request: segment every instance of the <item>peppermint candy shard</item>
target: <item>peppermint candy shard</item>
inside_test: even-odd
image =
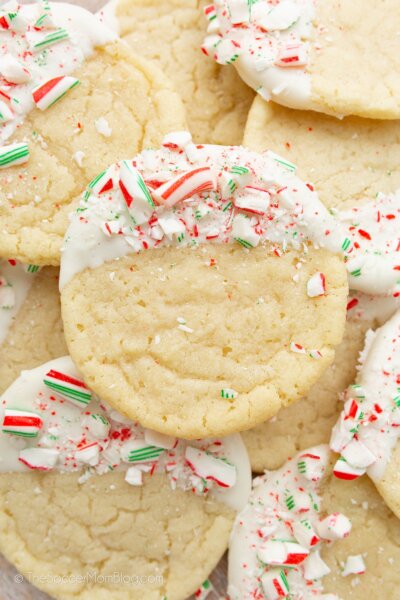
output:
[[[196,475],[203,479],[213,481],[219,486],[225,488],[233,487],[236,484],[237,476],[236,466],[228,462],[225,459],[219,458],[205,451],[191,446],[187,446],[185,453],[186,460],[189,466]]]
[[[91,400],[92,394],[83,381],[74,378],[66,374],[51,369],[46,375],[43,381],[46,386],[62,397],[81,407],[88,405]]]
[[[100,195],[108,191],[112,190],[114,186],[113,179],[110,173],[110,169],[106,169],[98,175],[89,183],[86,191],[84,195],[84,200],[88,199],[92,193],[98,195]]]
[[[4,414],[2,426],[2,432],[23,437],[32,438],[36,437],[43,425],[43,421],[41,417],[35,413],[28,411],[17,409],[12,409],[6,408]]]
[[[146,444],[145,440],[132,440],[134,441],[129,441],[122,446],[121,451],[122,461],[129,463],[154,462],[165,452],[166,449]]]
[[[260,561],[266,565],[277,566],[294,566],[302,563],[306,559],[309,554],[309,550],[296,542],[272,539],[267,541],[259,549],[257,555]]]
[[[289,585],[285,574],[283,570],[276,569],[272,569],[264,573],[261,577],[261,585],[266,598],[269,600],[280,600],[287,597],[289,595],[290,591]]]
[[[196,600],[205,600],[214,589],[213,585],[212,584],[209,580],[205,580],[201,586],[194,594]]]
[[[350,481],[356,479],[366,473],[366,468],[358,468],[351,465],[342,457],[340,457],[333,467],[333,472],[335,476],[339,479]]]
[[[32,470],[48,471],[54,468],[57,462],[60,453],[56,449],[37,448],[27,448],[19,452],[19,461]]]
[[[220,394],[222,398],[227,399],[235,399],[237,396],[238,394],[239,393],[234,390],[230,388],[222,388]]]
[[[119,177],[119,186],[131,217],[135,225],[139,225],[147,221],[154,210],[154,202],[142,176],[136,168],[128,161],[125,160],[121,162]]]
[[[29,151],[28,144],[21,142],[23,143],[16,143],[0,147],[0,169],[3,168],[19,165],[27,162],[29,158]]]
[[[41,84],[32,91],[32,97],[37,107],[41,110],[45,110],[53,105],[63,97],[81,82],[77,78],[69,76],[59,76],[61,77],[52,78]]]
[[[209,167],[199,167],[181,174],[166,182],[152,192],[153,197],[158,204],[173,207],[176,203],[181,202],[196,195],[207,192],[216,191],[217,187],[214,175]]]
[[[61,28],[50,33],[40,36],[38,40],[31,45],[33,51],[37,52],[41,52],[43,49],[55,44],[59,43],[64,40],[70,38],[68,33],[65,29]]]

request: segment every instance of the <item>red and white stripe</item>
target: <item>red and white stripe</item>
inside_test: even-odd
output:
[[[32,470],[48,471],[54,468],[57,462],[60,453],[56,449],[37,448],[27,448],[19,452],[19,461]]]
[[[217,187],[214,175],[209,167],[196,168],[177,176],[171,180],[163,184],[151,193],[157,203],[168,207],[172,207],[177,203],[199,194],[207,192],[216,191]]]
[[[281,48],[279,52],[275,61],[276,66],[287,68],[288,67],[296,67],[305,66],[308,61],[308,53],[306,45],[302,43],[298,43],[294,44],[289,44]]]
[[[235,466],[200,449],[188,446],[185,452],[185,457],[189,466],[196,475],[204,479],[213,481],[219,486],[225,488],[229,488],[235,485],[237,478],[237,472]]]
[[[43,425],[43,421],[41,417],[35,413],[28,411],[6,408],[5,411],[2,426],[2,432],[28,437],[36,437]]]
[[[40,110],[44,110],[48,108],[56,102],[70,90],[79,84],[79,80],[74,77],[68,76],[61,76],[49,80],[37,87],[32,92],[32,96],[36,105]]]

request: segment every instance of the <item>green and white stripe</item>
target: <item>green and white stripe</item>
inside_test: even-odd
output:
[[[29,151],[28,144],[22,142],[20,143],[16,143],[0,147],[0,168],[5,168],[7,167],[19,165],[27,162],[29,158]]]
[[[271,151],[267,151],[269,152],[267,153],[269,157],[289,171],[293,173],[295,173],[297,169],[296,164],[292,163],[286,159],[275,153]]]
[[[37,52],[55,44],[59,43],[64,40],[69,38],[69,34],[64,28],[60,28],[50,33],[44,35],[39,38],[32,46],[32,50]]]

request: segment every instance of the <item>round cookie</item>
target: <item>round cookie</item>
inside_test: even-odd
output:
[[[379,4],[371,0],[359,0],[350,3],[337,0],[285,0],[249,3],[245,0],[217,0],[205,10],[209,22],[208,35],[204,41],[203,50],[221,65],[234,65],[244,81],[259,93],[264,100],[271,100],[291,108],[308,109],[338,116],[355,115],[371,118],[396,119],[400,115],[398,91],[399,87],[398,31],[397,24],[400,14],[399,4],[394,0]],[[379,29],[374,29],[376,35],[371,35],[371,26],[379,22]]]
[[[196,141],[223,144],[241,144],[244,126],[254,94],[241,80],[233,69],[225,69],[214,63],[201,53],[200,47],[204,33],[203,9],[207,4],[206,0],[165,0],[161,2],[154,0],[122,0],[115,2],[121,35],[136,52],[156,62],[172,81],[182,98],[186,109],[189,128]]]
[[[77,67],[58,84],[62,86],[65,79],[69,82],[72,76],[80,81],[57,104],[51,105],[54,95],[61,94],[57,86],[36,101],[38,107],[4,125],[11,127],[18,121],[18,126],[0,149],[0,153],[16,144],[28,145],[29,155],[23,164],[1,165],[0,174],[0,255],[14,257],[28,263],[58,265],[62,240],[66,229],[71,208],[85,184],[99,171],[101,165],[114,161],[126,153],[131,154],[146,146],[157,145],[168,130],[184,127],[185,121],[182,104],[163,73],[142,58],[133,54],[126,44],[118,40],[112,41],[115,35],[107,30],[102,47],[96,37],[97,46],[83,62],[77,59]],[[67,21],[66,26],[75,36],[77,24],[88,19],[92,28],[101,33],[104,28],[95,16],[80,8],[67,5],[52,6],[55,21],[71,16],[72,24]],[[69,40],[54,45],[38,54],[36,60],[47,60],[46,56],[64,57],[69,47]],[[16,86],[24,100],[30,98],[32,82]],[[46,62],[36,76],[42,82],[49,77],[47,73],[50,68]],[[82,44],[87,46],[91,38],[82,34]],[[39,35],[56,35],[52,30]],[[50,75],[54,77],[54,67]]]
[[[111,594],[116,599],[184,599],[198,588],[213,568],[226,548],[235,512],[243,507],[247,500],[251,483],[250,467],[244,446],[238,435],[223,439],[197,440],[191,443],[159,435],[130,422],[100,401],[80,384],[79,375],[68,356],[24,373],[2,396],[0,442],[3,459],[0,468],[0,547],[7,558],[39,587],[57,598],[101,598]],[[36,514],[41,517],[31,529],[25,525]]]
[[[352,206],[359,200],[366,198],[375,198],[378,193],[390,194],[400,188],[400,121],[380,121],[349,117],[340,120],[325,115],[308,112],[290,110],[272,103],[267,104],[260,98],[256,98],[249,114],[243,142],[245,146],[258,152],[262,152],[268,148],[284,156],[298,166],[298,172],[301,177],[314,183],[322,201],[326,206],[341,208],[345,202]]]
[[[66,354],[66,348],[61,317],[61,311],[58,287],[58,271],[53,268],[45,268],[36,273],[27,273],[22,265],[15,264],[15,261],[0,261],[0,281],[6,279],[8,284],[12,284],[15,291],[13,306],[16,310],[11,314],[13,308],[0,308],[0,394],[4,391],[19,374],[22,369],[32,368],[48,360]],[[22,278],[22,285],[15,285],[15,280]],[[2,285],[0,286],[0,306],[1,302]],[[18,275],[14,275],[14,271],[18,271]]]
[[[333,359],[335,345],[341,341],[347,289],[341,258],[325,249],[315,250],[306,240],[334,246],[336,222],[320,203],[315,192],[299,180],[275,155],[258,155],[236,147],[196,146],[180,133],[166,138],[162,150],[144,152],[133,160],[113,165],[87,190],[80,208],[68,231],[62,261],[62,310],[68,348],[88,384],[121,412],[155,430],[188,438],[223,435],[248,428],[276,414],[279,408],[302,397]],[[132,226],[131,218],[142,224]]]
[[[396,600],[400,577],[393,567],[400,554],[400,530],[399,521],[384,504],[369,480],[357,480],[346,485],[333,477],[330,466],[321,479],[321,470],[316,464],[326,448],[320,446],[305,450],[288,462],[279,471],[267,471],[264,476],[256,479],[249,503],[237,517],[231,538],[229,557],[229,590],[231,599],[248,600],[255,597],[268,599],[286,597],[288,584],[293,600],[315,597],[332,600],[341,598],[360,600],[368,596],[372,588],[380,589],[385,598]],[[260,561],[251,570],[257,554]],[[261,575],[261,580],[255,581],[256,574]],[[285,568],[284,564],[291,564],[291,569]],[[258,593],[250,594],[255,588]],[[311,506],[309,492],[313,501]],[[324,517],[330,513],[332,518]]]

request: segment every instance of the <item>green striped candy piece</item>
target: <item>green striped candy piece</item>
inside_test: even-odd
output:
[[[49,46],[53,45],[62,41],[69,38],[68,32],[65,29],[61,28],[46,35],[39,41],[35,43],[33,47],[37,50],[41,50]]]
[[[349,250],[348,249],[351,244],[351,240],[349,238],[345,238],[345,240],[343,242],[341,247],[343,251]]]
[[[0,168],[11,166],[19,161],[24,162],[20,159],[23,159],[29,156],[29,149],[27,143],[18,143],[20,144],[15,144],[1,148],[0,149]]]
[[[137,450],[133,450],[129,452],[128,459],[129,462],[143,462],[148,461],[155,460],[164,452],[163,448],[152,446],[147,446]]]
[[[36,265],[29,264],[25,266],[25,271],[28,273],[36,273],[40,270],[40,266]]]
[[[235,242],[236,241],[244,247],[247,248],[251,248],[253,247],[251,243],[246,240],[245,240],[241,238],[235,238]]]
[[[295,502],[292,494],[289,496],[285,498],[285,503],[288,509],[289,510],[293,510],[295,506]]]
[[[51,381],[44,380],[45,385],[60,395],[73,401],[80,405],[86,405],[90,403],[91,397],[91,393],[89,392],[80,391],[76,389],[69,388],[55,383]]]

